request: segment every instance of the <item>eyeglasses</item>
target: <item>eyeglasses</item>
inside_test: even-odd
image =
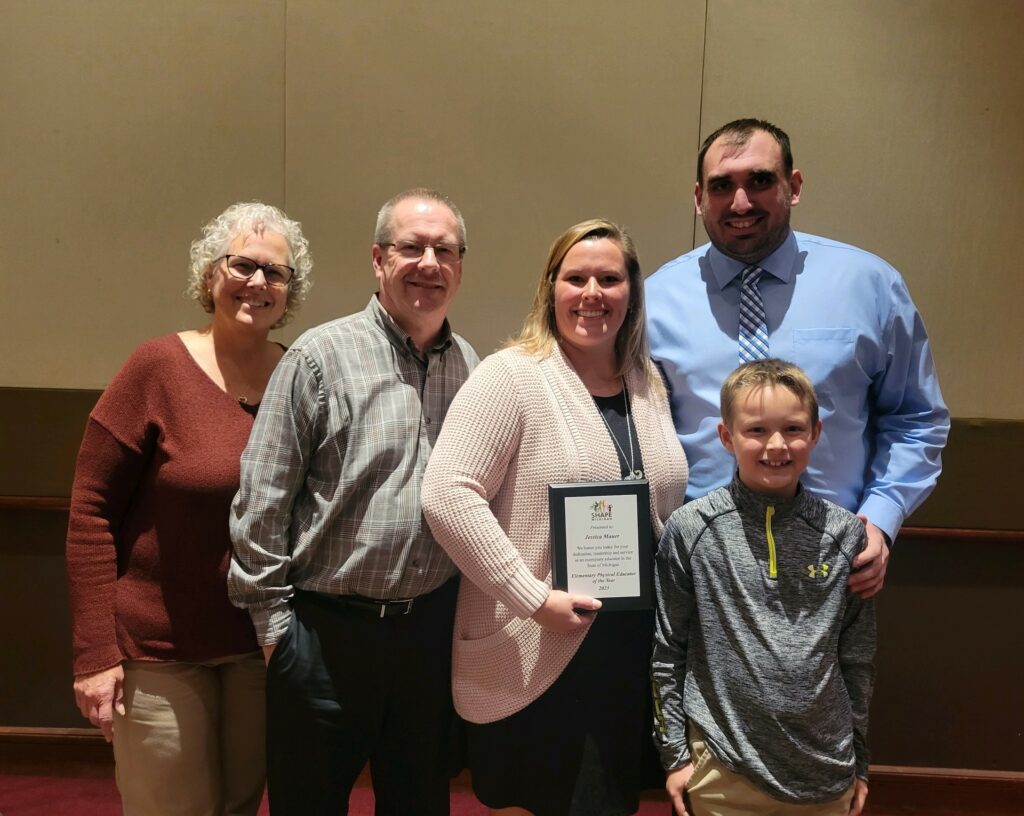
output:
[[[216,260],[226,260],[227,271],[233,278],[249,280],[260,269],[263,273],[267,286],[281,288],[287,287],[295,272],[295,268],[281,264],[261,264],[245,256],[228,254]]]
[[[400,256],[408,260],[420,260],[428,248],[432,250],[438,263],[443,264],[453,264],[460,260],[465,253],[466,247],[448,243],[424,244],[409,240],[401,240],[394,242],[384,242],[378,245],[384,247],[393,247]]]

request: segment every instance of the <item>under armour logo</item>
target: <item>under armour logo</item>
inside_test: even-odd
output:
[[[822,564],[818,566],[812,565],[807,565],[808,577],[811,578],[827,578],[830,568],[828,564]]]

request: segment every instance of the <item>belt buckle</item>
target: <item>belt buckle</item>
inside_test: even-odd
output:
[[[413,601],[417,600],[414,598],[408,598],[400,601],[396,601],[396,603],[401,603],[406,604],[406,608],[397,613],[403,617],[407,615],[413,611]]]
[[[394,601],[389,601],[381,602],[380,607],[380,614],[379,616],[382,620],[386,615],[387,610],[396,606],[399,604],[405,604],[405,607],[403,611],[396,613],[402,616],[410,614],[415,598],[411,598],[406,600]]]

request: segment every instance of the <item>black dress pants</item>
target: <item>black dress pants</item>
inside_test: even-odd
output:
[[[298,592],[292,602],[293,620],[271,657],[267,677],[268,798],[273,816],[337,816],[348,813],[349,794],[359,774],[369,760],[378,816],[449,815],[449,739],[454,720],[451,698],[451,645],[457,578],[435,591],[416,599],[408,615],[381,618],[316,593]]]

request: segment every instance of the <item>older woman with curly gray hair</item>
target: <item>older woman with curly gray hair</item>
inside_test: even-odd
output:
[[[79,710],[113,742],[124,814],[256,814],[264,784],[264,665],[248,614],[228,603],[225,580],[232,549],[227,525],[230,505],[239,483],[239,461],[265,388],[284,348],[268,339],[269,332],[289,319],[308,291],[312,260],[299,224],[273,206],[252,202],[233,205],[207,225],[193,247],[188,293],[211,315],[208,326],[146,341],[132,354],[90,413],[76,468],[66,546],[73,623],[74,689]]]

